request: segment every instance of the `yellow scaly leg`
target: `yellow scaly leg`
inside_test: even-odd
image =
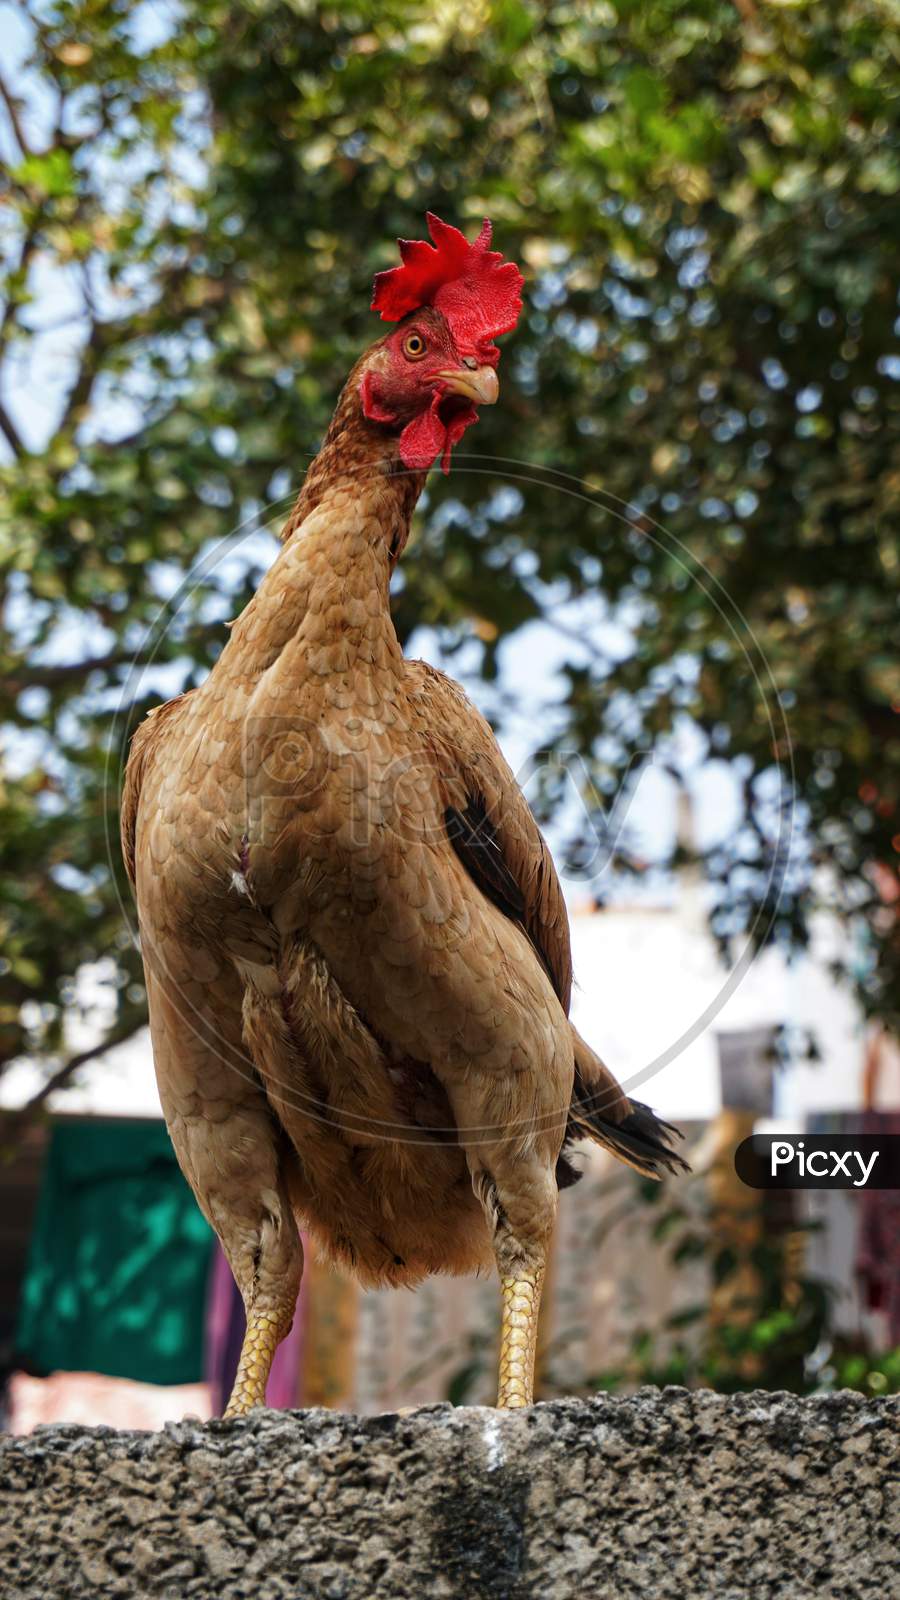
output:
[[[289,1331],[292,1323],[293,1308],[287,1316],[273,1311],[250,1311],[233,1388],[224,1415],[225,1419],[242,1416],[254,1407],[265,1405],[267,1382],[277,1346]]]
[[[499,1369],[498,1408],[511,1408],[527,1406],[533,1403],[534,1373],[539,1311],[544,1270],[540,1268],[520,1275],[501,1278],[502,1310]]]

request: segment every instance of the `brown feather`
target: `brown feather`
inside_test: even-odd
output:
[[[598,1138],[626,1160],[647,1130],[607,1136],[635,1115],[631,1103],[570,1027],[571,955],[566,908],[549,851],[488,725],[454,683],[423,663],[404,660],[390,617],[388,586],[425,475],[400,471],[394,434],[363,417],[357,396],[361,374],[383,358],[378,344],[354,370],[285,532],[285,544],[201,687],[155,711],[134,737],[122,803],[123,850],[137,895],[160,1095],[179,1161],[223,1242],[246,1300],[281,1325],[300,1270],[297,1223],[366,1282],[415,1283],[427,1272],[468,1272],[495,1255],[503,1273],[540,1270],[557,1203],[554,1173],[567,1132]],[[605,1095],[602,1121],[590,1115],[599,1087]]]

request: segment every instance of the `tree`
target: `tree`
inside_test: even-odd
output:
[[[143,6],[33,0],[33,64],[20,85],[0,84],[11,156],[2,180],[6,304],[0,329],[0,432],[3,436],[4,722],[12,732],[2,819],[3,1061],[30,1049],[64,1072],[63,1022],[81,964],[114,953],[118,1037],[144,1019],[139,960],[122,923],[123,878],[111,836],[123,737],[150,703],[203,676],[268,555],[257,536],[217,563],[219,540],[281,519],[355,354],[377,331],[366,305],[372,272],[393,260],[393,237],[419,233],[427,205],[469,229],[486,213],[528,277],[526,314],[503,359],[504,403],[468,437],[449,482],[434,481],[394,599],[403,638],[425,622],[497,680],[504,642],[523,625],[599,595],[629,636],[624,660],[597,633],[572,640],[551,741],[584,757],[590,809],[649,747],[678,771],[677,727],[687,719],[739,782],[744,814],[731,839],[705,856],[717,935],[804,938],[811,907],[824,892],[847,924],[847,958],[867,1009],[896,1022],[898,795],[896,624],[897,195],[895,35],[887,0],[554,4],[510,0],[338,5],[192,0],[165,31]],[[9,375],[34,346],[48,284],[65,287],[80,337],[65,398],[47,438],[30,442],[12,401]],[[535,804],[547,815],[559,800],[558,766],[548,766]],[[640,870],[625,837],[614,870]],[[589,858],[588,835],[570,840],[572,862]],[[180,591],[177,577],[206,556],[199,578]]]

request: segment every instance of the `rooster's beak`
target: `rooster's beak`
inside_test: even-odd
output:
[[[487,364],[473,369],[463,368],[441,371],[437,375],[446,385],[449,391],[463,396],[478,404],[490,405],[496,403],[499,393],[499,385],[495,369]]]

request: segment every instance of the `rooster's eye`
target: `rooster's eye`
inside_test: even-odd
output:
[[[404,340],[402,348],[404,354],[408,359],[415,360],[421,359],[426,353],[426,344],[420,333],[410,332]]]

